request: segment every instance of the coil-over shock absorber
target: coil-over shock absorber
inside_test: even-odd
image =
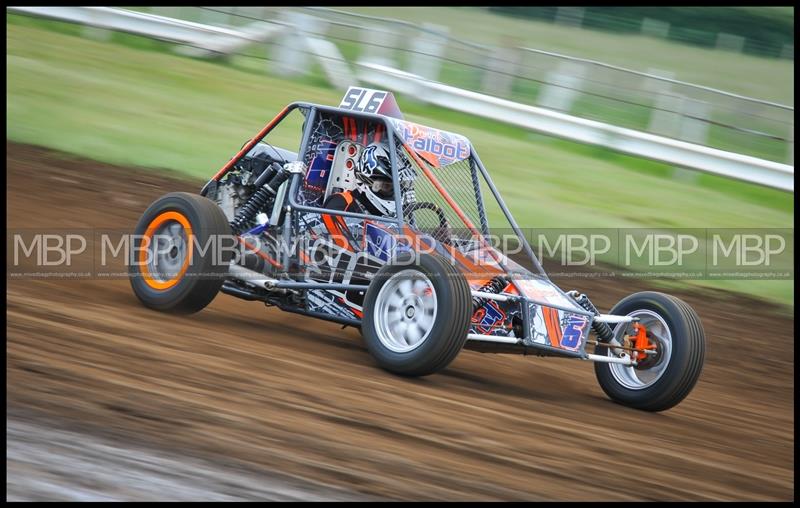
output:
[[[504,275],[497,275],[478,289],[479,292],[498,294],[507,286],[508,282]],[[489,298],[474,296],[472,297],[473,304],[473,312],[475,311],[484,305]]]
[[[581,307],[590,312],[595,316],[600,314],[596,307],[592,304],[587,295],[579,293],[578,291],[573,290],[565,293],[574,299]],[[613,332],[610,326],[606,323],[593,320],[592,327],[601,342],[609,342],[614,339]]]
[[[239,234],[244,227],[255,217],[257,213],[265,207],[269,201],[274,199],[277,193],[277,189],[289,178],[290,172],[276,163],[274,163],[262,173],[256,181],[255,185],[260,187],[239,210],[236,215],[230,223],[232,229],[235,234]]]

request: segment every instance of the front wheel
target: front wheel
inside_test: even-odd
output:
[[[448,366],[461,350],[466,340],[472,310],[471,293],[467,280],[454,266],[438,256],[418,253],[413,261],[414,254],[407,253],[379,270],[372,281],[366,294],[363,306],[364,310],[361,329],[368,350],[382,368],[400,375],[413,376],[422,376],[434,373]]]
[[[648,411],[663,411],[676,405],[688,395],[698,380],[704,363],[705,345],[705,335],[699,318],[692,308],[680,299],[659,292],[639,292],[626,297],[611,309],[610,314],[637,317],[644,327],[649,348],[656,353],[640,357],[636,366],[627,366],[622,364],[595,362],[595,373],[601,388],[614,401],[627,406]],[[630,326],[622,322],[614,327],[614,337],[621,345],[625,340],[625,333]],[[610,346],[598,346],[595,354],[615,356]]]
[[[209,304],[217,294],[229,269],[229,264],[232,253],[231,249],[216,248],[226,238],[230,238],[231,230],[224,213],[215,203],[202,196],[183,192],[175,192],[163,196],[148,207],[137,224],[132,245],[130,265],[130,280],[134,293],[145,306],[157,310],[183,314],[197,312]]]

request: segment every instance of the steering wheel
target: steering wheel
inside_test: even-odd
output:
[[[431,234],[437,240],[447,244],[452,244],[452,234],[448,219],[441,207],[431,202],[416,202],[405,207],[404,212],[409,214],[410,222],[413,226],[418,228],[416,221],[415,212],[425,209],[430,210],[436,214],[439,221],[438,225]]]

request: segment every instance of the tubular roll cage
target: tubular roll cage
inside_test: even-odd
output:
[[[213,181],[218,181],[226,174],[255,146],[260,142],[290,113],[296,109],[306,110],[305,126],[297,160],[304,158],[319,113],[347,116],[380,123],[385,127],[389,143],[396,210],[396,217],[380,217],[381,221],[392,223],[401,228],[404,224],[395,139],[403,139],[387,116],[303,102],[293,102],[285,107],[205,184],[200,193],[204,197]],[[577,306],[568,308],[528,297],[512,276],[511,281],[518,290],[518,295],[487,294],[472,290],[474,296],[506,301],[513,300],[522,306],[520,313],[523,319],[523,338],[468,334],[468,340],[495,343],[499,346],[517,348],[522,351],[535,350],[540,354],[570,357],[596,361],[616,361],[613,358],[585,353],[586,340],[578,351],[571,351],[531,341],[529,305],[531,303],[586,316],[592,321],[599,317]],[[498,191],[470,141],[469,145],[471,156],[529,258],[538,272],[534,277],[550,280]],[[374,220],[375,216],[305,205],[297,202],[296,197],[304,175],[294,172],[289,178],[288,203],[282,206],[285,211],[293,210]],[[283,279],[271,281],[270,286],[277,289],[307,290],[312,289],[340,289],[331,284]],[[353,326],[359,326],[361,322],[313,311],[280,306],[284,310]],[[290,220],[284,220],[281,233],[284,242],[289,242],[291,235]],[[412,149],[406,145],[407,150],[424,172],[427,168]],[[280,253],[280,265],[289,266],[289,253],[282,249]],[[456,212],[470,229],[476,229],[456,206]],[[367,291],[369,285],[348,285],[347,289]],[[509,269],[502,259],[494,257],[507,274]],[[569,298],[558,286],[552,284],[564,297]],[[431,182],[442,192],[436,182]]]

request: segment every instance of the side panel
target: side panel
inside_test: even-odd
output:
[[[396,252],[398,244],[394,237],[398,228],[394,223],[311,212],[300,212],[298,216],[298,231],[303,232],[296,236],[302,240],[298,245],[298,256],[302,263],[298,265],[300,270],[297,280],[332,283],[368,285],[373,276]],[[306,310],[320,312],[359,321],[363,314],[362,304],[366,291],[350,290],[311,290],[307,292]]]
[[[485,304],[474,312],[471,321],[469,333],[488,335],[505,336],[515,336],[511,326],[513,318],[520,313],[520,307],[517,303],[501,302],[493,300],[488,300]]]
[[[529,323],[529,337],[525,345],[536,346],[547,346],[566,351],[583,353],[589,333],[591,322],[588,316],[559,309],[528,301]]]

